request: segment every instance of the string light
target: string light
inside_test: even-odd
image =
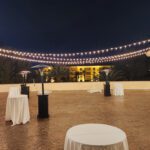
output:
[[[71,53],[37,53],[27,52],[17,51],[4,49],[0,49],[0,52],[3,52],[4,53],[17,55],[23,57],[29,56],[30,58],[45,59],[43,58],[47,59],[49,58],[50,60],[55,57],[63,57],[61,58],[68,57],[79,57],[79,56],[81,57],[95,55],[103,54],[114,51],[121,50],[133,47],[138,46],[144,45],[150,43],[150,39],[148,39],[146,40],[140,41],[129,44],[123,45],[124,46],[113,47],[105,49],[90,51],[83,52]]]
[[[34,62],[50,64],[54,64],[71,65],[75,65],[92,64],[108,62],[111,62],[121,60],[127,59],[143,55],[149,50],[150,50],[150,47],[147,48],[143,49],[137,51],[131,52],[120,54],[108,56],[103,57],[89,58],[84,58],[80,59],[76,58],[72,59],[67,59],[67,61],[64,61],[64,59],[60,60],[57,57],[57,60],[53,60],[49,61],[49,60],[42,59],[42,57],[39,59],[32,59],[28,57],[24,57],[18,56],[18,53],[14,53],[14,55],[8,54],[6,54],[1,51],[0,50],[0,55],[1,57],[5,57],[18,60],[26,61],[30,62]]]
[[[69,62],[78,61],[76,62],[80,61],[84,61],[88,60],[88,59],[92,61],[98,58],[100,58],[104,59],[106,57],[102,57],[98,55],[96,56],[98,57],[92,57],[86,58],[88,57],[76,58],[69,58],[67,57],[63,58],[59,57],[61,58],[57,57],[51,57],[36,55],[32,55],[28,53],[28,55],[24,56],[17,52],[13,53],[13,54],[8,51],[4,51],[3,49],[0,49],[0,53],[3,54],[9,55],[10,56],[14,56],[20,58],[25,58],[32,59],[37,60],[35,59],[39,60],[50,61],[55,61],[59,62],[60,60],[60,62],[65,61],[63,62],[67,62],[71,61]],[[135,51],[136,50],[131,50],[134,52],[130,52],[131,54],[137,52],[137,50]],[[150,49],[149,47],[145,50]]]

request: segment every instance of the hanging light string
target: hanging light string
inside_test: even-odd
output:
[[[38,56],[30,55],[24,56],[20,55],[17,53],[14,54],[5,52],[3,50],[1,51],[0,49],[0,53],[3,54],[7,55],[8,56],[13,56],[19,58],[27,59],[40,60],[48,61],[53,62],[57,62],[55,61],[60,62],[71,62],[76,61],[74,62],[90,60],[92,61],[95,60],[99,58],[101,59],[106,58],[111,56],[103,57],[98,55],[97,57],[90,57],[86,58],[88,57],[76,58],[64,58],[50,57],[46,57]],[[129,53],[131,54],[135,54],[134,53],[140,50],[131,50],[133,51]],[[126,53],[124,52],[123,54],[119,54],[120,56],[126,54],[127,52]],[[147,48],[143,49],[146,50],[150,49],[149,47]]]
[[[11,53],[7,51],[5,51],[2,49],[0,49],[0,53],[3,54],[9,55],[10,56],[14,56],[20,58],[25,58],[37,60],[41,60],[52,61],[58,61],[56,62],[61,61],[59,62],[64,61],[71,61],[69,62],[76,61],[86,61],[87,59],[92,60],[92,59],[94,60],[98,58],[102,58],[102,56],[98,55],[94,57],[89,57],[83,56],[82,58],[80,57],[76,58],[64,57],[66,58],[56,57],[50,57],[35,55],[37,56],[29,54],[24,56],[25,55],[20,55],[20,53]],[[130,53],[138,51],[139,50],[136,50],[132,49]],[[149,48],[150,47],[146,48],[149,49]]]
[[[29,57],[35,59],[35,58],[39,59],[43,59],[45,58],[49,60],[53,60],[51,59],[56,58],[73,57],[82,57],[86,56],[86,57],[94,55],[99,55],[114,51],[123,50],[129,50],[126,48],[131,48],[133,47],[145,45],[149,43],[150,43],[150,39],[145,40],[141,41],[140,41],[129,44],[123,45],[124,46],[113,47],[105,49],[89,51],[84,52],[68,53],[39,53],[27,52],[23,51],[25,52],[14,50],[2,49],[1,47],[0,52],[1,52],[13,55],[16,55],[24,57]]]
[[[150,47],[143,49],[137,51],[131,52],[120,54],[109,56],[102,57],[90,58],[76,59],[64,61],[65,60],[60,61],[62,60],[51,61],[43,59],[34,59],[26,57],[17,56],[8,54],[5,54],[0,51],[0,56],[3,57],[19,60],[31,62],[44,63],[48,64],[69,65],[76,65],[93,64],[102,63],[106,62],[110,62],[122,60],[131,58],[143,55],[149,50],[150,50]]]

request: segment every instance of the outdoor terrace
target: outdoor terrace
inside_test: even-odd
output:
[[[150,144],[150,129],[149,131],[150,123],[149,115],[150,113],[150,90],[125,90],[125,96],[118,96],[104,97],[102,93],[95,93],[91,94],[86,91],[56,91],[52,92],[49,96],[49,110],[50,118],[42,120],[37,120],[37,109],[38,105],[37,100],[37,92],[31,92],[30,95],[29,103],[31,119],[29,123],[22,125],[11,126],[12,122],[5,122],[5,110],[6,106],[7,92],[0,93],[0,150],[63,150],[65,136],[67,129],[73,126],[78,124],[89,123],[96,123],[107,124],[115,126],[120,128],[126,132],[130,150],[149,150]]]

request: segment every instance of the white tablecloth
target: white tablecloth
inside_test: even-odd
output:
[[[121,129],[111,126],[103,124],[80,124],[82,125],[75,126],[69,129],[66,134],[65,142],[64,146],[64,150],[129,150],[127,140],[126,135]]]
[[[115,96],[123,96],[124,94],[124,89],[122,84],[120,83],[115,83],[114,86],[114,91],[113,92]]]
[[[10,97],[8,96],[6,105],[6,109],[5,120],[7,121],[12,120],[13,124],[14,125],[23,123],[23,124],[27,123],[30,119],[29,107],[28,103],[28,99],[27,95],[21,95],[14,97]]]

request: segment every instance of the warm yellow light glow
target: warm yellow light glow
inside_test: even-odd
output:
[[[149,57],[150,57],[150,49],[146,52],[146,56]]]
[[[73,81],[83,82],[86,81],[99,81],[99,74],[102,69],[107,68],[111,68],[111,66],[107,65],[103,66],[73,66],[69,67],[70,75],[70,80]]]

